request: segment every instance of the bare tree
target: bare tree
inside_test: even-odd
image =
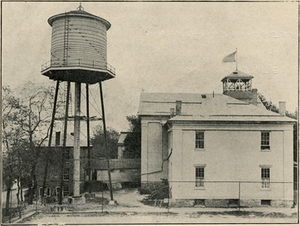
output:
[[[21,103],[20,99],[17,98],[12,95],[12,90],[8,87],[2,87],[2,122],[3,152],[3,179],[5,183],[7,193],[6,196],[6,214],[8,214],[9,208],[9,199],[11,190],[14,183],[16,179],[21,178],[23,171],[21,165],[20,156],[18,156],[19,152],[18,148],[26,142],[24,138],[24,132],[20,128],[18,123],[25,120],[22,114],[25,108]]]
[[[2,101],[3,105],[2,112],[3,118],[2,125],[3,141],[5,148],[5,155],[3,155],[7,164],[3,169],[8,193],[9,193],[14,181],[17,181],[18,189],[18,193],[22,193],[23,181],[27,181],[28,193],[28,203],[31,204],[37,191],[37,182],[36,169],[37,165],[40,160],[41,148],[48,136],[49,132],[49,120],[51,116],[51,110],[53,106],[52,99],[54,88],[52,87],[37,86],[30,82],[28,82],[18,95],[12,93],[9,87],[4,87]]]

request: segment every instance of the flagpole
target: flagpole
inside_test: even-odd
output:
[[[238,71],[238,66],[237,53],[237,47],[236,49],[236,71]]]

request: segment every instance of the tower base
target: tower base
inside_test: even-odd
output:
[[[118,205],[117,201],[115,200],[110,200],[109,203],[109,205]]]

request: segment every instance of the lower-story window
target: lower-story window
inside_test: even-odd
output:
[[[63,173],[63,180],[65,181],[69,181],[70,177],[70,169],[68,168],[64,168]]]
[[[262,188],[270,188],[270,168],[261,168],[261,176],[262,184]]]
[[[64,186],[63,189],[63,196],[68,196],[69,194],[69,186]]]
[[[42,187],[40,187],[39,190],[39,195],[42,196]]]
[[[46,189],[46,194],[45,195],[46,197],[50,197],[51,195],[51,189],[52,188],[48,187]]]
[[[55,190],[55,196],[59,196],[60,195],[60,191],[61,191],[60,187],[56,187]]]
[[[261,200],[261,205],[267,206],[271,206],[271,200]]]
[[[44,193],[44,197],[50,197],[51,195],[51,188],[49,187],[45,187]],[[39,195],[42,196],[42,193],[43,189],[41,186],[39,189]]]
[[[204,187],[204,166],[196,166],[195,169],[195,186],[198,187]]]

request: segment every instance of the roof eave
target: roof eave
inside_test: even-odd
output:
[[[167,121],[173,123],[188,122],[192,122],[190,123],[197,122],[208,123],[212,123],[216,122],[219,123],[221,122],[226,124],[230,123],[247,124],[293,124],[297,122],[295,121],[287,121],[269,120],[233,120],[215,119],[178,119],[172,118]]]

